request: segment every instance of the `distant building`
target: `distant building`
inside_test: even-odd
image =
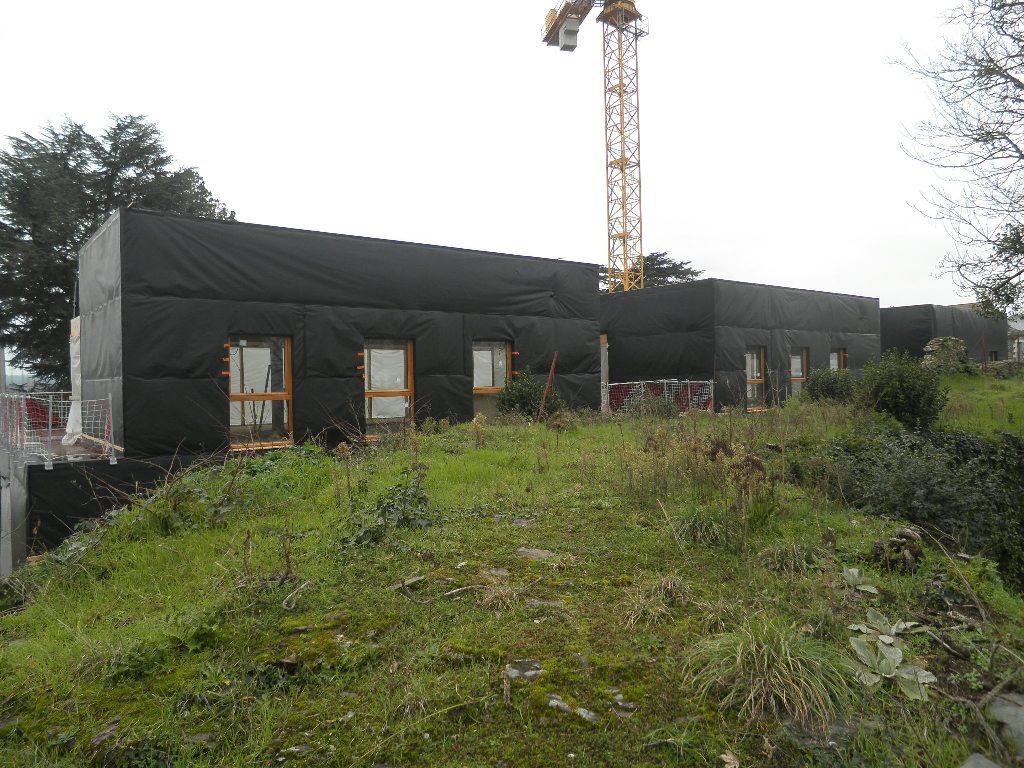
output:
[[[607,336],[610,383],[670,379],[714,380],[714,403],[756,410],[775,404],[804,387],[810,370],[817,368],[849,369],[856,376],[868,362],[880,357],[879,299],[873,298],[716,279],[705,279],[687,283],[602,296],[600,329]]]
[[[899,350],[920,358],[926,344],[934,338],[943,337],[954,337],[964,341],[968,357],[978,363],[1002,360],[1006,359],[1007,349],[1004,340],[1008,335],[1008,325],[1005,319],[992,319],[981,315],[972,304],[948,306],[929,304],[883,308],[881,312],[881,339],[883,352],[891,350]]]

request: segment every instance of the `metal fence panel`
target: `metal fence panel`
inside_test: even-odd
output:
[[[653,402],[664,401],[678,412],[699,411],[714,411],[714,385],[713,381],[666,380],[602,384],[602,410],[606,412],[638,412]]]

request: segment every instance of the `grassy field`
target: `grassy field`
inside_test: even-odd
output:
[[[1004,431],[1024,437],[1024,377],[1000,379],[989,376],[977,376],[961,375],[945,379],[950,395],[941,423],[948,425],[954,425],[982,432]]]
[[[0,599],[0,766],[627,766],[728,765],[733,756],[741,766],[958,766],[974,749],[1001,757],[970,704],[1020,665],[1024,646],[1024,600],[1004,588],[992,564],[979,556],[965,560],[925,543],[912,571],[883,565],[875,555],[904,525],[859,513],[788,480],[785,458],[791,447],[862,429],[872,419],[843,407],[805,405],[757,415],[705,415],[668,420],[559,419],[548,425],[470,425],[403,437],[388,445],[339,454],[311,447],[241,458],[173,479],[153,498],[136,501],[103,527],[80,536],[23,575]],[[926,702],[908,699],[891,680],[871,692],[856,677],[851,625],[865,622],[868,609],[930,627],[900,640],[906,660],[935,674]],[[950,415],[974,424],[974,412]]]

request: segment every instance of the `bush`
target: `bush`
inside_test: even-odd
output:
[[[907,354],[893,350],[884,354],[879,362],[869,362],[865,367],[864,376],[859,386],[857,400],[861,406],[889,414],[909,429],[928,429],[936,422],[948,399],[948,393],[942,385],[940,375]]]
[[[875,428],[866,434],[848,436],[827,446],[821,464],[806,473],[802,482],[824,486],[834,497],[874,513],[898,517],[954,539],[961,549],[986,555],[997,562],[1006,581],[1024,588],[1024,541],[1019,533],[1024,527],[1024,441],[1010,434],[991,439],[962,430],[919,434]]]
[[[841,402],[851,402],[854,397],[854,382],[847,370],[833,370],[829,368],[818,368],[810,371],[804,391],[809,399],[813,401],[830,400]]]
[[[505,387],[497,396],[497,407],[500,414],[518,414],[532,419],[536,418],[539,412],[546,382],[533,376],[531,369],[527,366],[515,376],[510,377]],[[556,388],[553,387],[548,396],[545,406],[545,415],[551,415],[564,408],[564,404]]]
[[[738,710],[740,716],[750,721],[768,718],[793,720],[804,726],[825,726],[845,710],[851,697],[850,664],[835,651],[811,637],[777,621],[754,617],[746,621],[738,630],[709,637],[700,642],[687,667],[699,697],[708,700],[714,695],[714,703]]]

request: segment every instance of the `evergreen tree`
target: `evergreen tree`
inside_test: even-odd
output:
[[[48,125],[37,136],[26,133],[8,139],[9,149],[0,153],[0,344],[14,353],[10,364],[25,369],[49,385],[68,386],[68,323],[74,312],[78,251],[89,237],[116,208],[127,205],[194,216],[233,219],[234,214],[212,195],[194,168],[173,168],[173,158],[166,152],[160,130],[143,116],[113,116],[110,125],[97,137],[87,132],[83,125],[69,120],[58,126]]]
[[[699,270],[693,267],[690,261],[678,261],[672,258],[668,252],[655,252],[647,254],[644,258],[645,287],[656,287],[693,281],[703,274],[703,270]],[[607,291],[607,266],[601,266],[600,271],[600,290]]]

